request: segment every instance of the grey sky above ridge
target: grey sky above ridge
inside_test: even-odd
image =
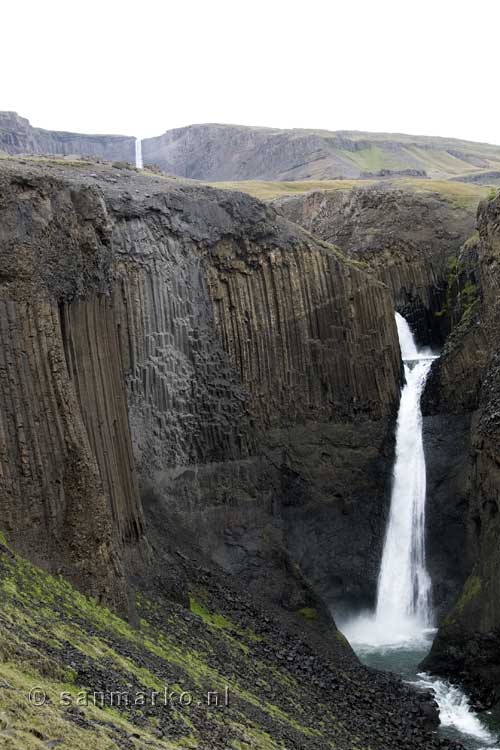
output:
[[[416,6],[391,0],[344,2],[256,0],[250,5],[237,0],[167,2],[144,0],[140,3],[89,0],[85,5],[52,0],[42,3],[27,0],[4,7],[2,24],[0,110],[15,110],[37,127],[92,133],[121,133],[148,137],[192,123],[235,123],[276,127],[366,131],[450,137],[500,144],[500,104],[495,85],[500,7],[496,0],[477,0],[473,4],[424,0]]]

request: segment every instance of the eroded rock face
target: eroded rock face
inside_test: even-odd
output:
[[[433,403],[450,405],[458,411],[465,405],[474,410],[470,440],[468,536],[468,553],[473,563],[473,568],[460,596],[443,622],[427,663],[434,670],[465,681],[484,704],[500,700],[500,543],[499,509],[500,505],[500,474],[498,466],[500,439],[500,339],[500,199],[481,203],[478,215],[479,234],[478,263],[479,296],[470,310],[464,311],[464,318],[436,373],[432,389],[438,396]],[[462,369],[468,374],[464,381],[465,399],[461,393],[460,380],[453,380]]]
[[[88,135],[68,132],[52,131],[33,127],[26,118],[20,117],[16,112],[0,112],[0,150],[8,154],[77,155],[102,158],[111,161],[127,161],[135,164],[135,139],[129,136],[101,135]]]
[[[7,360],[2,376],[3,467],[6,529],[10,542],[37,561],[58,568],[90,589],[79,568],[92,560],[92,590],[107,596],[124,589],[122,573],[133,549],[143,548],[143,569],[170,548],[195,546],[251,588],[292,612],[315,603],[310,581],[320,593],[331,589],[339,597],[369,598],[374,588],[375,556],[368,575],[361,555],[381,545],[387,499],[385,484],[392,462],[392,433],[400,386],[400,367],[391,300],[386,287],[330,246],[321,244],[250,196],[192,187],[124,171],[118,184],[113,169],[94,165],[91,171],[2,164],[2,250],[6,260],[2,280]],[[367,537],[352,538],[350,554],[359,558],[350,572],[341,556],[343,527],[337,521],[350,513],[354,522],[363,515]],[[149,553],[142,542],[144,525],[139,492],[151,522]],[[20,418],[17,403],[37,404]],[[309,519],[312,509],[319,508],[316,529]],[[366,449],[359,451],[358,431]]]
[[[0,241],[2,252],[1,293],[1,443],[2,525],[15,547],[35,561],[61,572],[90,592],[101,595],[119,606],[124,605],[125,590],[119,549],[126,539],[140,534],[142,513],[136,502],[137,490],[125,407],[126,395],[117,357],[116,338],[107,301],[112,279],[110,229],[106,208],[99,192],[89,187],[64,185],[48,177],[6,172],[0,175]]]
[[[395,307],[406,316],[421,343],[441,344],[450,330],[448,317],[437,315],[444,306],[450,259],[457,256],[462,245],[475,230],[475,206],[451,202],[438,193],[423,192],[419,193],[390,186],[377,185],[350,190],[318,191],[275,200],[273,204],[281,213],[321,238],[335,244],[351,257],[367,262],[377,273],[380,279],[389,286],[393,293]]]

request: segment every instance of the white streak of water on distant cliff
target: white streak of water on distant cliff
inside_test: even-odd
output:
[[[140,139],[136,139],[135,144],[135,165],[137,169],[143,169],[142,145],[142,141]]]

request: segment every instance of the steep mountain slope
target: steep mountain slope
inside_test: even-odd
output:
[[[135,158],[135,138],[129,136],[109,135],[89,135],[65,132],[51,131],[33,127],[26,118],[21,117],[14,112],[0,112],[0,151],[9,154],[31,154],[78,155],[90,157],[96,157],[112,161],[119,160],[134,162]]]
[[[500,146],[481,144],[451,139],[395,134],[367,133],[351,131],[290,130],[218,124],[200,124],[168,131],[163,135],[143,140],[144,162],[157,164],[168,173],[191,178],[211,181],[238,180],[294,180],[369,177],[395,175],[413,175],[443,178],[482,171],[498,170],[500,163]]]
[[[202,124],[171,130],[159,136],[142,140],[144,163],[156,164],[169,174],[207,181],[262,180],[311,180],[375,178],[394,176],[440,179],[454,178],[475,181],[481,184],[496,184],[500,170],[500,146],[444,138],[351,131],[295,130],[215,124]],[[13,112],[0,112],[0,151],[9,154],[76,155],[135,163],[135,139],[129,136],[91,135],[53,131],[32,127],[28,120]]]

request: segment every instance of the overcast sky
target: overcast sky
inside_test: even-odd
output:
[[[218,122],[258,125],[399,132],[460,137],[500,144],[500,98],[499,87],[500,43],[500,0],[396,0],[244,0],[140,0],[134,4],[125,0],[17,0],[3,4],[1,16],[2,36],[0,47],[0,109],[15,110],[41,127],[89,132],[125,133],[145,137],[191,123]]]

